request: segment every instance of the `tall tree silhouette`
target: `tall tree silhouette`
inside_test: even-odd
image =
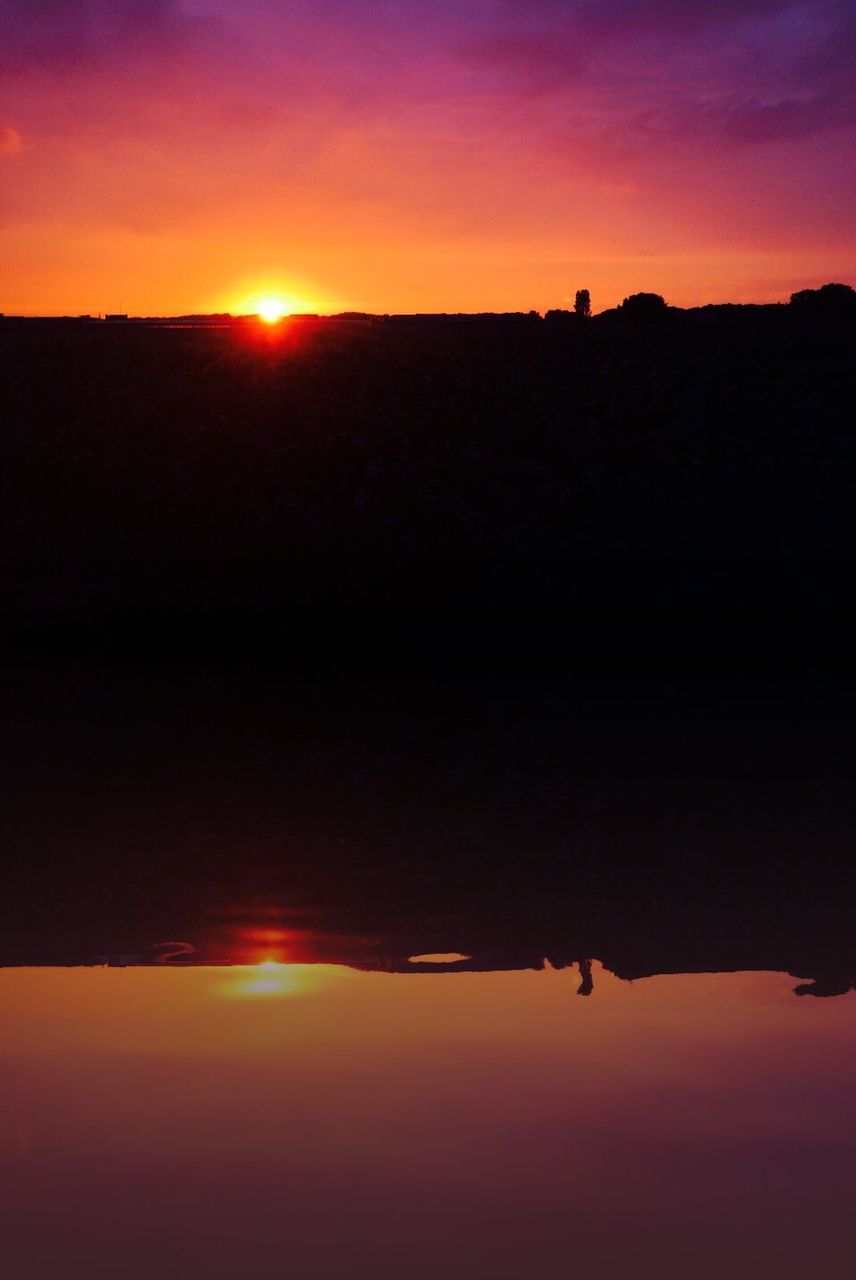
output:
[[[574,310],[577,315],[586,318],[591,315],[591,297],[588,289],[581,289],[576,292]]]

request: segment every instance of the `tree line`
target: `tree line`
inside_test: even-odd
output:
[[[788,305],[803,314],[825,314],[856,315],[856,291],[851,286],[840,283],[829,283],[815,289],[803,289],[792,294]],[[652,319],[664,315],[670,308],[663,296],[652,292],[639,292],[626,297],[616,310],[631,318]],[[578,289],[575,295],[573,314],[582,319],[586,319],[592,316],[591,292],[587,289]],[[571,315],[569,311],[558,309],[547,312],[547,319]]]

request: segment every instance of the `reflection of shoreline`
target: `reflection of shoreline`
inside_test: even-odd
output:
[[[269,971],[334,965],[364,972],[419,975],[440,975],[534,971],[578,971],[577,996],[588,997],[595,993],[594,963],[620,980],[631,983],[660,977],[753,972],[776,972],[803,979],[794,989],[794,995],[828,998],[856,991],[855,964],[808,961],[799,963],[779,957],[765,964],[747,956],[743,962],[719,968],[714,962],[691,965],[682,963],[677,956],[661,960],[662,968],[653,968],[624,957],[588,958],[557,950],[546,956],[497,950],[451,958],[426,959],[365,949],[364,955],[352,940],[328,938],[319,948],[317,936],[304,952],[299,936],[291,936],[287,961],[254,960],[240,940],[216,939],[199,940],[198,945],[188,942],[155,944],[138,952],[112,953],[65,960],[65,967],[163,967],[178,968],[231,967],[261,974],[261,982]],[[1,967],[16,967],[13,961],[6,961]],[[29,960],[26,967],[40,967]]]
[[[0,930],[0,967],[63,967],[67,966],[156,967],[257,966],[268,964],[335,965],[368,972],[420,975],[553,970],[567,972],[579,996],[598,995],[591,962],[627,983],[669,975],[770,972],[792,975],[797,996],[831,997],[845,994],[856,987],[856,953],[849,924],[849,870],[845,865],[821,888],[817,883],[800,898],[785,894],[778,870],[755,866],[743,879],[733,878],[730,898],[703,897],[704,881],[661,881],[656,910],[644,903],[633,913],[638,878],[631,866],[610,897],[603,888],[585,893],[564,875],[557,878],[550,894],[522,879],[513,904],[508,896],[459,899],[453,916],[445,904],[445,877],[429,887],[414,885],[412,899],[392,905],[380,895],[347,902],[335,877],[317,909],[290,907],[271,874],[265,893],[221,907],[211,885],[206,906],[193,921],[170,900],[118,919],[109,911],[70,915],[56,926],[21,922],[16,930]]]
[[[0,965],[78,965],[104,955],[121,964],[335,963],[392,972],[420,972],[409,957],[458,953],[448,972],[575,967],[569,988],[591,989],[584,962],[595,957],[623,980],[669,973],[767,971],[793,974],[800,994],[831,995],[848,990],[856,965],[851,919],[856,886],[852,727],[856,713],[856,679],[812,674],[613,674],[594,665],[573,674],[390,674],[377,670],[283,675],[272,668],[107,666],[53,685],[38,664],[15,672],[3,729],[8,744],[3,822],[4,872],[0,916]]]

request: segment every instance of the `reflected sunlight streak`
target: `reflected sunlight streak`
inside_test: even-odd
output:
[[[436,953],[413,955],[408,958],[408,963],[416,965],[419,964],[435,964],[439,965],[461,963],[466,962],[472,959],[471,955],[455,952],[448,953]]]
[[[292,995],[307,991],[311,988],[310,966],[282,964],[274,960],[266,960],[254,966],[239,966],[242,976],[238,979],[233,979],[222,985],[220,989],[222,993],[232,997],[263,997]]]

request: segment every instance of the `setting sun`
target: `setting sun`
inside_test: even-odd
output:
[[[275,298],[267,298],[258,303],[257,313],[262,321],[267,324],[275,324],[289,314],[289,308],[281,299]]]

